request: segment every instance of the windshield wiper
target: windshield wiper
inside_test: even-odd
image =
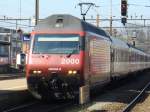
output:
[[[74,49],[75,50],[71,50],[73,51],[69,53],[66,57],[68,58],[73,54],[74,54],[76,50]]]

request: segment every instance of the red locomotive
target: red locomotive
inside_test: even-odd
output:
[[[53,15],[39,22],[35,29],[32,33],[32,37],[31,43],[30,50],[27,63],[26,72],[28,88],[35,97],[47,99],[52,98],[73,98],[79,94],[79,88],[88,85],[91,89],[95,87],[111,81],[115,77],[121,77],[125,76],[129,73],[149,68],[150,66],[150,55],[147,54],[118,39],[111,37],[107,32],[88,23],[70,15]]]

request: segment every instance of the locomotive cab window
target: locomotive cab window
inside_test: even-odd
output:
[[[80,41],[79,35],[66,35],[62,34],[58,35],[46,35],[42,34],[40,35],[36,35],[34,39],[33,52],[33,53],[37,54],[41,53],[46,54],[77,54],[79,53]]]

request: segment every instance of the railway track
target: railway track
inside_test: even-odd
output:
[[[38,103],[36,102],[33,102],[29,103],[21,105],[15,107],[11,107],[13,108],[6,110],[1,111],[3,112],[13,112],[21,110],[19,109],[24,109],[34,105]]]
[[[59,111],[67,107],[72,105],[72,103],[71,102],[65,103],[53,103],[49,104],[38,102],[33,102],[25,104],[19,106],[13,107],[12,108],[7,110],[3,110],[2,112],[50,112]]]
[[[150,88],[150,82],[148,82],[137,96],[124,108],[121,112],[128,112],[137,104],[140,99],[145,93],[145,92],[148,88],[149,86]]]
[[[88,110],[88,112],[100,111],[111,112],[130,112],[133,108],[137,107],[136,103],[140,102],[140,103],[144,101],[143,99],[145,99],[147,94],[147,90],[148,92],[150,88],[150,80],[149,71],[144,71],[146,72],[139,73],[135,76],[127,78],[126,78],[117,82],[113,84],[110,84],[108,88],[106,88],[106,92],[97,97],[93,99],[92,103],[88,106],[83,110]]]
[[[145,92],[150,85],[149,79],[150,81],[149,73],[142,73],[146,75],[143,75],[143,76],[139,74],[135,79],[134,77],[132,78],[130,77],[123,80],[121,80],[116,83],[108,85],[109,87],[105,88],[107,89],[102,91],[104,91],[104,93],[102,93],[98,99],[96,97],[96,102],[99,102],[101,107],[99,107],[99,111],[105,110],[105,112],[112,112],[110,111],[119,112],[128,112],[136,105],[140,98],[144,95]],[[84,109],[83,106],[75,105],[71,102],[64,101],[66,102],[60,103],[52,102],[49,104],[41,102],[30,103],[23,105],[18,106],[7,110],[3,110],[2,112],[49,112],[60,111],[69,112],[73,111],[76,112],[75,110],[79,111],[80,110],[92,110],[87,107],[91,104],[84,105]],[[104,102],[107,106],[103,107]],[[111,108],[112,106],[116,108]],[[121,105],[122,106],[117,106],[117,105]],[[87,112],[91,112],[93,111],[89,111]],[[128,84],[125,83],[128,82]],[[111,103],[106,103],[109,102]],[[117,102],[119,103],[114,103]],[[83,111],[86,112],[88,111]],[[97,94],[96,96],[98,96]]]

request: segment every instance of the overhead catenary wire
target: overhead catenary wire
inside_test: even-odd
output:
[[[0,21],[1,23],[5,23],[12,24],[16,25],[16,23],[5,21]],[[29,27],[34,27],[34,26],[22,24],[19,24],[17,25]]]

